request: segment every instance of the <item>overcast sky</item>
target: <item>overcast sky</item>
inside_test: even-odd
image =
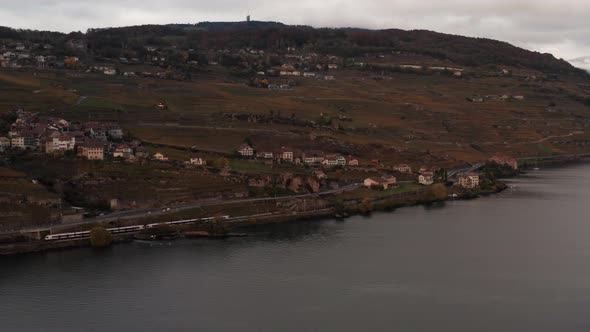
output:
[[[95,27],[112,27],[144,24],[193,23],[204,21],[231,21],[244,20],[249,10],[253,20],[270,20],[293,24],[303,24],[318,27],[345,27],[423,29],[470,36],[486,37],[507,41],[525,48],[554,54],[558,58],[572,59],[590,54],[590,0],[278,0],[57,0],[0,0],[0,25],[15,27],[67,32],[80,31]]]

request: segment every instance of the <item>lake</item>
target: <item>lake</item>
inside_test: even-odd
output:
[[[136,242],[115,246],[105,251],[79,249],[0,258],[0,331],[397,331],[590,331],[590,164],[577,165],[536,171],[510,181],[511,189],[500,194],[469,201],[456,201],[428,207],[419,206],[344,220],[311,221],[256,227],[252,236],[225,240],[186,240],[158,243]]]

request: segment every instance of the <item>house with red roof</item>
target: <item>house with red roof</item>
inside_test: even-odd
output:
[[[514,158],[504,155],[495,155],[489,159],[489,161],[494,162],[500,165],[505,165],[509,166],[514,170],[518,169],[518,161]]]

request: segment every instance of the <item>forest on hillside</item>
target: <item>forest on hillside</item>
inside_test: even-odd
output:
[[[500,41],[446,34],[423,30],[406,31],[397,29],[375,30],[348,28],[314,28],[306,26],[289,26],[273,22],[213,22],[195,24],[149,25],[101,29],[89,29],[86,33],[76,32],[68,34],[44,31],[22,30],[0,27],[0,40],[7,40],[37,43],[50,43],[61,51],[67,41],[73,39],[84,39],[88,48],[81,53],[97,57],[112,58],[130,55],[140,57],[144,55],[146,45],[179,50],[191,49],[196,51],[250,48],[280,53],[291,47],[309,52],[347,57],[391,51],[400,51],[426,55],[441,59],[446,59],[464,66],[509,65],[535,69],[548,73],[584,75],[583,71],[576,68],[563,59],[557,59],[550,54],[529,51]]]

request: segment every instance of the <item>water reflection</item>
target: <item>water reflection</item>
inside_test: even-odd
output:
[[[460,201],[398,209],[390,213],[375,213],[370,217],[355,216],[345,220],[303,221],[254,227],[253,236],[216,241],[202,240],[182,240],[153,245],[140,242],[117,246],[105,251],[81,249],[14,257],[0,257],[0,331],[202,331],[495,331],[589,331],[590,327],[587,310],[590,305],[590,206],[587,201],[590,185],[590,165],[576,165],[570,168],[544,169],[510,181],[511,189],[501,194],[474,200]]]

